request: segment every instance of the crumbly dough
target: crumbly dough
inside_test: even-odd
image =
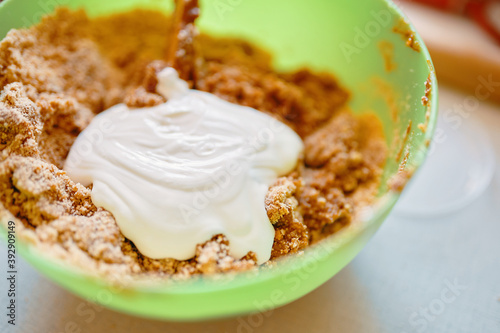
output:
[[[169,278],[184,278],[197,274],[210,274],[248,270],[256,267],[255,255],[251,252],[242,258],[233,258],[229,253],[228,240],[221,234],[197,246],[195,257],[186,261],[149,259],[138,252],[133,243],[122,235],[111,213],[94,206],[91,200],[91,188],[72,181],[61,168],[74,140],[96,114],[117,103],[124,102],[131,106],[141,107],[159,104],[166,101],[154,92],[156,71],[164,65],[161,61],[166,53],[169,19],[160,13],[142,10],[90,20],[83,11],[61,9],[30,29],[12,30],[0,45],[0,220],[18,220],[18,235],[36,246],[46,254],[76,265],[87,271],[118,281],[132,277]],[[357,209],[368,204],[374,199],[386,155],[386,147],[380,122],[375,116],[354,116],[344,107],[349,95],[331,75],[303,69],[293,73],[277,73],[272,70],[270,55],[244,41],[229,39],[216,39],[203,35],[198,37],[202,61],[195,69],[195,88],[213,93],[231,102],[253,107],[283,121],[299,133],[305,142],[305,154],[293,173],[277,180],[270,188],[265,200],[268,216],[275,229],[275,240],[272,251],[272,260],[289,253],[295,253],[350,224]]]

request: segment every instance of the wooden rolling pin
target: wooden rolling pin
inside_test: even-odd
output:
[[[431,54],[436,70],[439,82],[453,85],[464,90],[482,101],[492,101],[500,103],[500,44],[477,25],[474,21],[462,16],[451,14],[418,4],[406,2],[397,3],[408,16],[425,42]]]

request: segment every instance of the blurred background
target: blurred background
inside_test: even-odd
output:
[[[427,162],[404,191],[402,200],[371,242],[355,260],[333,278],[318,289],[290,305],[268,312],[238,318],[199,323],[166,323],[136,318],[98,307],[76,297],[41,277],[28,265],[22,262],[19,284],[24,295],[19,314],[19,332],[269,332],[284,331],[288,332],[395,333],[425,332],[452,333],[500,333],[500,167],[496,161],[500,161],[500,1],[434,0],[396,1],[425,40],[433,59],[439,82],[440,116],[437,131]],[[43,311],[43,316],[33,315],[41,312],[40,307],[51,311]],[[9,331],[4,327],[0,327],[1,332]]]

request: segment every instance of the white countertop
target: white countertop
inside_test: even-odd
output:
[[[292,332],[407,333],[415,332],[486,333],[500,332],[500,168],[497,164],[493,182],[483,195],[469,206],[443,217],[411,219],[391,215],[369,244],[352,263],[318,289],[293,303],[268,313],[233,319],[196,323],[171,323],[141,319],[100,308],[95,308],[50,282],[21,260],[18,274],[17,325],[14,329],[8,325],[4,313],[0,318],[0,332],[38,332],[42,333],[83,332],[103,333],[122,332]],[[488,132],[495,147],[497,160],[500,161],[500,106],[482,104],[471,116],[481,121]],[[451,108],[467,96],[441,86],[440,94],[441,108]],[[6,282],[3,277],[0,286],[0,308],[7,305]],[[0,271],[6,272],[6,247],[4,243],[0,248]],[[80,313],[90,310],[95,316]]]

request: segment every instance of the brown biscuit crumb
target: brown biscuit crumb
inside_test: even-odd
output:
[[[130,90],[125,97],[124,102],[127,106],[139,108],[144,107],[150,107],[158,105],[164,103],[165,99],[157,94],[146,91],[144,87],[141,86],[134,89]]]
[[[233,258],[229,253],[228,240],[221,234],[197,246],[195,255],[191,260],[153,259],[145,257],[121,233],[111,213],[94,206],[90,197],[91,189],[73,182],[61,168],[75,139],[97,113],[117,103],[124,102],[133,107],[153,106],[165,102],[162,97],[154,93],[155,74],[164,64],[152,61],[162,59],[167,49],[168,18],[160,13],[142,10],[90,20],[83,12],[60,9],[52,16],[44,18],[40,24],[29,29],[11,31],[0,45],[0,217],[15,220],[19,225],[19,237],[31,242],[43,252],[94,273],[119,281],[133,276],[186,278],[194,274],[211,274],[256,268],[255,254],[251,253],[242,258]],[[273,259],[289,253],[294,253],[348,225],[357,209],[373,200],[386,154],[385,145],[379,120],[369,116],[357,117],[342,109],[349,96],[331,75],[302,70],[292,73],[277,73],[272,70],[270,55],[244,41],[199,36],[199,44],[203,63],[196,67],[196,88],[210,92],[232,102],[250,106],[279,118],[298,132],[305,140],[305,161],[298,161],[297,170],[273,183],[265,200],[268,215],[275,228],[275,239],[271,255]]]
[[[296,178],[292,175],[291,177],[284,177],[277,180],[273,186],[271,186],[265,200],[267,212],[270,220],[275,227],[275,238],[270,259],[273,259],[289,253],[294,253],[305,248],[309,243],[308,229],[303,222],[302,215],[297,211],[298,205],[297,199],[293,196],[301,185],[301,180]]]
[[[336,231],[338,226],[345,226],[351,222],[356,206],[361,206],[369,202],[373,197],[378,186],[382,168],[385,162],[386,146],[383,140],[381,125],[373,115],[366,115],[359,118],[346,111],[342,111],[332,118],[329,123],[315,132],[305,140],[305,162],[307,167],[303,169],[302,176],[305,184],[297,194],[300,210],[304,218],[304,222],[311,231],[311,242],[315,242],[320,234],[327,235]]]
[[[42,131],[43,125],[40,113],[38,112],[36,104],[31,101],[26,95],[24,87],[19,83],[13,83],[5,86],[0,93],[0,147],[2,152],[1,157],[3,159],[14,153],[24,156],[39,156],[37,139],[39,138]]]
[[[268,216],[272,224],[276,224],[283,216],[290,214],[297,205],[295,198],[292,196],[296,191],[299,184],[296,180],[291,179],[283,177],[277,180],[274,185],[270,187],[265,200],[266,208]]]
[[[337,108],[346,102],[348,95],[336,82],[330,75],[314,75],[308,70],[302,70],[293,74],[281,75],[270,71],[270,69],[259,69],[265,64],[260,64],[254,67],[246,67],[245,62],[233,65],[222,64],[215,61],[208,61],[201,72],[197,86],[199,90],[210,92],[230,102],[251,107],[276,116],[292,128],[303,137],[309,134],[324,121],[329,119]]]

